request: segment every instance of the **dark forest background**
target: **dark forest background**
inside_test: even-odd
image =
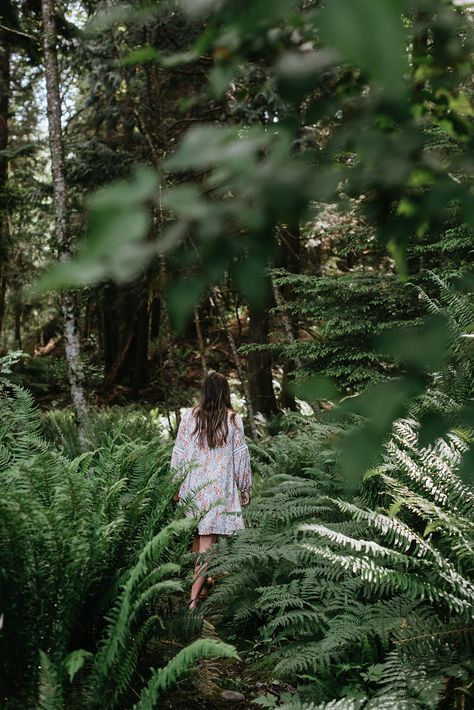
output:
[[[291,710],[464,710],[473,706],[474,506],[472,262],[474,218],[473,7],[468,0],[159,0],[126,3],[113,0],[1,0],[0,19],[0,707],[62,709],[282,707]],[[170,468],[170,447],[184,408],[195,402],[202,377],[213,369],[229,376],[233,405],[243,416],[254,468],[254,490],[243,533],[220,541],[205,560],[214,585],[197,615],[188,613],[186,598],[194,570],[190,544],[196,525],[172,505],[177,483]]]

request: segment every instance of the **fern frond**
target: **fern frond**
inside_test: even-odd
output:
[[[199,639],[177,653],[164,668],[155,671],[147,686],[142,691],[139,702],[134,706],[136,710],[154,710],[159,698],[166,689],[173,684],[194,665],[196,661],[202,658],[209,658],[218,657],[238,659],[238,654],[233,646],[214,639]]]

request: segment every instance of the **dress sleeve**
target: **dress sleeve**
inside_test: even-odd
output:
[[[171,458],[171,467],[174,471],[174,478],[178,483],[183,475],[183,467],[189,459],[190,449],[189,422],[188,412],[185,412],[180,423]]]
[[[242,492],[246,492],[250,490],[252,486],[252,476],[249,451],[245,439],[243,425],[241,417],[238,414],[235,419],[235,426],[233,434],[233,446],[234,468],[234,473],[238,489]]]

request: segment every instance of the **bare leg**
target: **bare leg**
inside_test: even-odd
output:
[[[193,538],[192,543],[192,552],[196,554],[199,553],[199,542],[200,538],[199,534],[196,533]],[[195,581],[197,577],[199,572],[199,564],[196,556],[196,559],[194,571],[194,579]]]
[[[205,582],[205,578],[201,575],[206,565],[200,564],[197,562],[195,567],[194,582],[191,589],[191,595],[190,608],[194,610],[197,606],[197,603],[200,593]],[[216,535],[210,534],[212,535],[198,535],[198,549],[199,553],[206,553],[216,541]],[[193,542],[193,552],[194,550],[194,540]]]

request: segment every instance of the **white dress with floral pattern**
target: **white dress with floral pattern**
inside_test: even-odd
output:
[[[195,418],[191,409],[187,409],[182,417],[172,455],[171,465],[182,482],[179,491],[179,500],[188,505],[187,515],[196,517],[200,520],[198,530],[199,535],[214,534],[227,535],[244,528],[239,493],[251,490],[252,478],[249,453],[245,438],[241,417],[237,413],[234,420],[230,411],[228,415],[228,434],[226,443],[222,446],[210,449],[206,443],[202,448],[199,444],[197,436],[193,434],[195,426]]]

